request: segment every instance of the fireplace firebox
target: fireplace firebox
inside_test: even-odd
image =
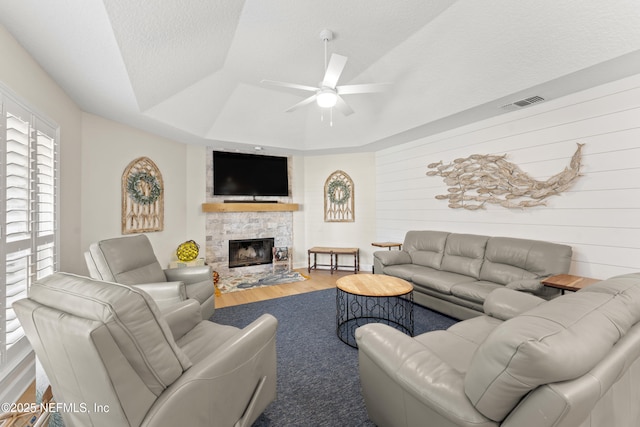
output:
[[[232,268],[272,263],[272,251],[274,244],[274,238],[258,238],[256,239],[234,240],[229,240],[229,268]]]

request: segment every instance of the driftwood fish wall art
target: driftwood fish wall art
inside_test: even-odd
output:
[[[436,195],[436,199],[449,201],[449,207],[455,209],[462,208],[470,210],[484,209],[486,203],[496,204],[508,208],[525,208],[546,205],[545,199],[553,195],[557,195],[570,187],[580,175],[582,144],[578,144],[578,148],[572,157],[570,165],[561,172],[544,181],[535,180],[516,165],[506,160],[506,155],[483,155],[475,154],[465,158],[459,158],[448,164],[441,162],[429,164],[427,168],[435,170],[426,172],[427,176],[441,176],[448,187],[448,194]]]

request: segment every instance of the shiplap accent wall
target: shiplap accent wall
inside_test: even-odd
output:
[[[402,241],[407,230],[441,230],[454,232],[537,239],[567,244],[573,247],[572,274],[600,278],[640,271],[640,75],[631,77],[558,99],[548,101],[477,123],[376,152],[376,239],[383,241]],[[568,165],[578,143],[583,143],[582,174],[573,187],[560,195],[549,197],[547,206],[515,210],[487,204],[485,210],[448,209],[448,200],[435,200],[434,195],[446,193],[446,186],[440,176],[426,177],[428,164],[442,160],[446,163],[473,154],[507,154],[507,159],[538,180],[544,180],[561,171]]]

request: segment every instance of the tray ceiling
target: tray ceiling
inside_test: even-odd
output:
[[[0,22],[84,111],[183,142],[240,150],[258,145],[273,153],[312,154],[380,149],[519,108],[514,102],[538,96],[547,101],[583,89],[640,72],[640,3],[634,0],[612,2],[564,0],[513,1],[389,0],[250,0],[242,1],[184,0],[141,2],[126,0],[82,0],[59,2],[25,0],[0,2]],[[356,113],[346,117],[334,110],[332,118],[313,103],[289,114],[283,111],[308,96],[307,92],[274,88],[260,83],[263,78],[316,86],[324,74],[324,53],[319,34],[326,27],[336,35],[328,45],[328,51],[349,57],[339,84],[392,82],[392,89],[385,93],[344,96]]]

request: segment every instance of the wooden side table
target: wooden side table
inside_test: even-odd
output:
[[[540,282],[545,286],[560,289],[563,295],[565,291],[577,291],[585,287],[598,282],[602,280],[597,279],[566,274],[561,274],[559,275],[552,276]]]
[[[402,243],[394,242],[375,242],[371,243],[371,245],[376,247],[387,248],[390,250],[392,249],[390,248],[397,247],[399,251],[400,250],[402,249]]]

